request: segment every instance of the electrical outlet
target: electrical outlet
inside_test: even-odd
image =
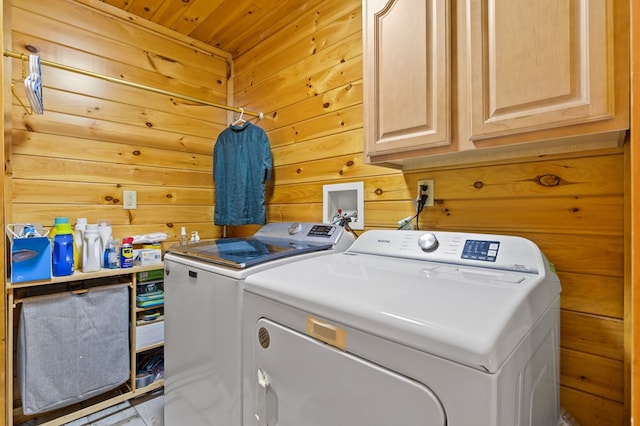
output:
[[[136,209],[137,205],[137,196],[136,191],[129,191],[125,190],[124,192],[123,190],[123,208],[126,209]]]
[[[432,207],[434,204],[435,191],[434,188],[434,179],[427,179],[425,180],[418,180],[417,185],[417,196],[419,197],[426,194],[427,195],[427,199],[424,207]]]

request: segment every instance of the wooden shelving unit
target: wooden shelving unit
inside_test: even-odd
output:
[[[162,264],[144,266],[135,266],[131,268],[107,269],[89,273],[77,271],[72,275],[63,277],[54,277],[49,280],[20,283],[7,283],[6,292],[8,313],[7,318],[7,362],[6,375],[7,425],[14,425],[29,419],[23,415],[20,399],[16,397],[15,379],[15,345],[17,320],[16,316],[17,308],[22,299],[36,295],[69,291],[85,292],[85,285],[91,286],[106,285],[116,283],[125,283],[129,285],[130,323],[130,376],[126,383],[118,388],[83,403],[46,413],[41,416],[48,420],[40,425],[52,426],[64,424],[160,388],[164,385],[164,379],[158,379],[146,387],[136,388],[136,373],[137,355],[164,346],[162,342],[136,349],[136,328],[142,324],[148,324],[165,320],[160,316],[152,321],[137,321],[136,314],[146,310],[158,309],[159,306],[146,309],[136,307],[137,273],[164,269]]]

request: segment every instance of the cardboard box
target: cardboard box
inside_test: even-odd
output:
[[[9,236],[10,252],[9,266],[11,283],[15,283],[51,279],[52,275],[52,257],[50,240],[46,237],[13,238]]]
[[[134,265],[144,266],[153,265],[162,263],[161,250],[155,249],[141,249],[137,250],[134,250]]]
[[[164,342],[164,321],[159,321],[149,324],[141,325],[136,327],[136,351],[153,345],[159,344]]]
[[[139,283],[149,281],[162,280],[164,276],[164,271],[161,267],[160,269],[156,270],[137,272],[137,282]]]

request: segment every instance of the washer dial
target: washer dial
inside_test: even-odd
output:
[[[439,245],[439,243],[436,237],[433,233],[425,233],[419,237],[418,244],[423,251],[427,252],[431,252],[437,249]]]

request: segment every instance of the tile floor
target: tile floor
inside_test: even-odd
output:
[[[92,414],[86,417],[67,423],[67,426],[164,426],[163,406],[164,400],[162,389],[150,393]],[[40,423],[33,420],[22,424],[24,426],[35,426]]]

